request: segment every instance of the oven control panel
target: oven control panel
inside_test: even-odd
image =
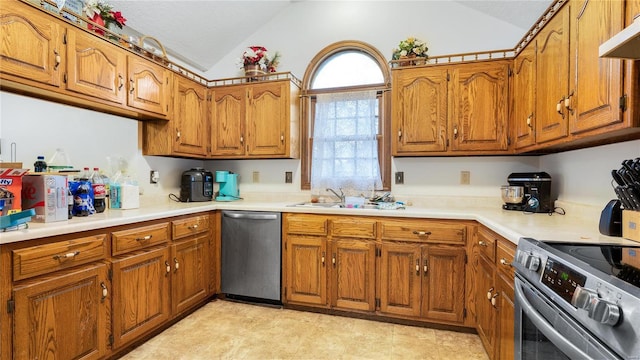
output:
[[[577,286],[583,287],[586,282],[586,276],[583,275],[561,263],[554,260],[553,258],[549,257],[544,268],[541,281],[548,287],[566,301],[573,305],[571,301]]]

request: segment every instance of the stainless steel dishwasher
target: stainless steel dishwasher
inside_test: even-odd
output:
[[[221,243],[221,292],[229,297],[252,298],[247,300],[266,300],[279,303],[281,299],[281,213],[277,212],[242,211],[222,210]]]

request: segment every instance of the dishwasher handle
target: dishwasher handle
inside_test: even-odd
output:
[[[247,213],[249,214],[241,213],[233,213],[223,212],[223,216],[235,219],[239,219],[260,220],[277,220],[278,217],[277,214],[273,214],[271,213],[267,214]]]

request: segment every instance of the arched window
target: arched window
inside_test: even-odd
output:
[[[330,188],[364,191],[373,190],[390,190],[391,176],[390,140],[389,136],[390,122],[390,72],[385,58],[379,51],[366,43],[355,41],[343,41],[331,45],[319,52],[311,62],[303,78],[302,137],[301,151],[302,163],[302,189],[311,189],[312,185],[318,189]]]

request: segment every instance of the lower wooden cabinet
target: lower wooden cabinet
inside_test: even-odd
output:
[[[41,277],[20,284],[13,289],[13,299],[15,306],[13,319],[14,323],[13,334],[13,359],[99,359],[106,354],[110,332],[107,317],[111,295],[110,287],[107,277],[107,267],[102,262]]]
[[[171,298],[172,302],[172,310],[173,314],[181,313],[205,299],[209,294],[209,268],[212,264],[209,260],[210,257],[208,232],[192,238],[171,245],[172,261],[172,294]]]
[[[465,325],[465,302],[466,225],[453,222],[437,222],[418,220],[405,220],[351,216],[333,216],[302,214],[285,214],[283,218],[284,247],[283,271],[285,303],[350,311],[356,311],[415,320]],[[385,241],[382,237],[395,237],[400,241]]]
[[[512,243],[489,230],[480,226],[477,236],[474,254],[474,266],[476,273],[476,292],[475,296],[476,328],[485,349],[491,359],[513,359],[515,339],[514,334],[514,318],[515,314],[514,305],[514,270],[511,264],[514,260],[516,246]],[[487,254],[494,255],[488,258]]]

